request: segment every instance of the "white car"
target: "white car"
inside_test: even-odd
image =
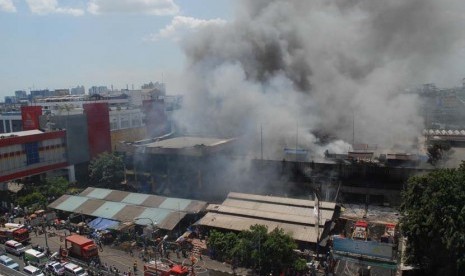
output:
[[[39,276],[45,276],[45,274],[38,268],[34,266],[30,265],[23,267],[23,271],[26,275]]]
[[[71,276],[88,276],[87,272],[81,267],[73,263],[66,263],[64,266],[64,275]]]
[[[0,264],[1,264],[7,267],[12,269],[20,271],[19,270],[19,264],[15,262],[9,257],[5,255],[1,255],[3,256],[0,256]]]
[[[56,261],[54,261],[47,263],[46,268],[46,269],[54,275],[58,275],[59,276],[64,275],[64,270],[65,270],[64,266],[60,263]]]

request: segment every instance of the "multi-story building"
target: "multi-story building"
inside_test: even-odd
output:
[[[105,86],[91,86],[93,87],[89,88],[89,95],[100,94],[106,93],[108,92],[108,88]]]
[[[84,95],[85,93],[85,87],[81,85],[82,86],[78,86],[73,88],[72,87],[70,91],[71,95]]]
[[[18,102],[16,97],[14,96],[5,96],[4,100],[6,104],[16,104]]]
[[[0,113],[0,133],[6,133],[17,132],[22,130],[22,119],[21,112],[17,111],[13,111],[9,112],[6,112]]]
[[[32,90],[30,93],[32,99],[36,98],[40,98],[52,96],[52,92],[47,89],[43,89],[45,90]]]
[[[44,173],[48,171],[68,167],[66,152],[65,131],[44,132],[39,130],[29,130],[27,131],[15,132],[11,133],[7,136],[0,136],[0,182],[4,182],[28,176]]]
[[[15,96],[18,100],[22,100],[27,99],[27,92],[23,90],[17,90],[19,91],[15,91]]]

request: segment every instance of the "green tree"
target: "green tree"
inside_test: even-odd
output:
[[[123,160],[120,156],[110,153],[104,152],[90,162],[89,168],[89,172],[90,180],[98,187],[109,188],[111,189],[119,187],[124,178],[124,164]]]
[[[297,258],[294,262],[294,269],[297,271],[302,273],[308,269],[307,264],[307,263],[306,259],[302,258]]]
[[[37,205],[37,207],[41,208],[45,206],[46,201],[46,197],[39,192],[33,192],[23,196],[22,196],[17,199],[17,203],[21,206],[26,206]]]
[[[209,235],[207,244],[209,248],[213,251],[214,258],[221,261],[227,260],[231,258],[232,254],[232,249],[237,241],[237,237],[233,232],[224,233],[214,230],[212,230]]]
[[[416,176],[409,179],[406,189],[402,192],[401,219],[401,229],[407,240],[407,247],[406,256],[409,263],[420,266],[424,271],[424,275],[465,275],[465,164],[458,169],[440,169],[421,176]]]
[[[265,272],[272,272],[275,274],[285,270],[285,269],[293,267],[294,262],[296,257],[295,258],[294,250],[297,246],[292,237],[284,233],[284,230],[279,228],[275,228],[268,236],[263,246],[263,250],[266,257],[264,261],[265,268],[270,270]]]
[[[48,196],[52,196],[56,198],[61,196],[61,195],[65,194],[69,187],[69,183],[65,178],[61,177],[54,177],[52,178],[47,178],[45,183],[46,187],[47,194]]]

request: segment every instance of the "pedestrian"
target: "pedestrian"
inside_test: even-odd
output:
[[[134,260],[133,266],[134,274],[138,273],[137,272],[137,260]]]

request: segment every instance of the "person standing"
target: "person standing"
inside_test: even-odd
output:
[[[138,273],[137,272],[137,260],[134,260],[133,266],[134,274]]]

